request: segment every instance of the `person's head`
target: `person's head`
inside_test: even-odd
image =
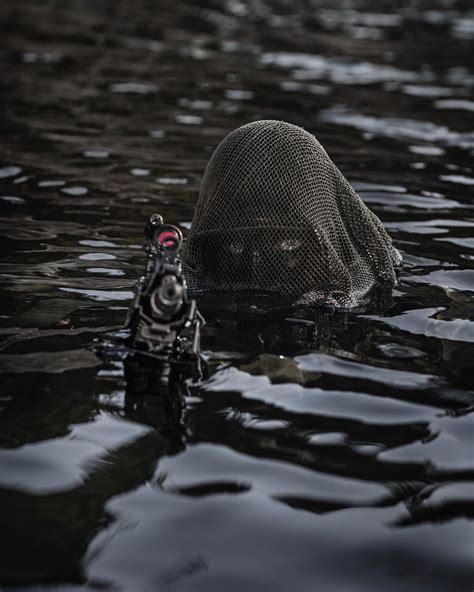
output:
[[[265,120],[247,124],[230,133],[219,145],[208,163],[184,256],[184,261],[191,293],[228,292],[273,293],[290,297],[296,302],[312,302],[351,306],[376,283],[394,284],[396,255],[389,238],[378,218],[365,206],[313,135],[299,127],[280,121]]]

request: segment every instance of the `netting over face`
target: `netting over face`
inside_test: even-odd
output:
[[[379,219],[366,207],[314,136],[299,127],[281,121],[263,120],[244,125],[231,133],[220,143],[208,163],[183,259],[190,294],[195,297],[201,294],[239,292],[271,293],[291,298],[298,303],[323,303],[346,307],[352,306],[376,284],[393,286],[396,282],[395,266],[399,261],[399,256]]]

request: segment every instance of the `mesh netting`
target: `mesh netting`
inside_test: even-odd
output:
[[[396,282],[395,266],[399,261],[399,256],[379,219],[366,207],[314,136],[299,127],[280,121],[265,120],[247,124],[230,133],[219,145],[208,163],[183,258],[189,291],[192,296],[238,292],[272,294],[291,299],[296,303],[321,303],[347,307],[353,306],[375,285],[393,286]]]

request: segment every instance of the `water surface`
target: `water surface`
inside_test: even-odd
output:
[[[0,438],[0,529],[6,542],[0,560],[1,590],[273,591],[330,589],[344,592],[470,590],[472,586],[473,514],[474,291],[472,73],[473,14],[467,2],[313,2],[262,1],[153,3],[20,1],[1,3],[3,133],[0,139],[0,188],[2,268]],[[261,117],[288,120],[315,134],[370,208],[381,218],[405,259],[400,283],[385,306],[344,312],[319,311],[258,320],[210,319],[202,342],[211,367],[211,377],[189,391],[184,411],[130,402],[121,361],[100,362],[88,348],[96,335],[120,329],[144,259],[141,248],[143,222],[153,211],[188,230],[204,166],[217,143],[233,128]]]

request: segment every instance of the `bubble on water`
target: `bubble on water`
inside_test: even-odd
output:
[[[132,168],[130,171],[131,174],[135,176],[146,176],[150,175],[151,171],[149,169],[139,168]]]
[[[22,170],[20,167],[16,166],[6,166],[0,168],[0,178],[5,178],[14,177],[18,175]]]
[[[85,187],[81,186],[69,186],[71,187],[66,187],[60,190],[64,193],[71,196],[82,196],[87,194],[89,190]]]
[[[422,162],[414,162],[416,163],[411,163],[410,166],[413,169],[418,170],[426,168],[426,163]]]

